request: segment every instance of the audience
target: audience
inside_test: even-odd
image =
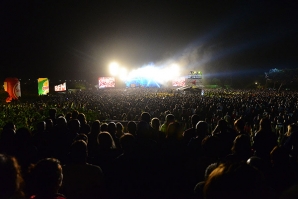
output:
[[[298,93],[290,91],[278,94],[274,91],[206,90],[204,96],[192,93],[173,92],[169,89],[116,89],[95,91],[84,91],[70,94],[66,92],[65,97],[50,96],[38,98],[31,102],[16,101],[6,106],[0,107],[0,122],[2,126],[0,138],[1,198],[75,198],[107,198],[111,199],[132,198],[232,198],[272,198],[285,197],[297,184],[297,137],[298,105],[297,101]]]

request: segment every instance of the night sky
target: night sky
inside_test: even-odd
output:
[[[9,77],[28,78],[48,77],[54,79],[96,79],[100,76],[108,75],[107,69],[110,62],[116,61],[120,64],[129,68],[137,68],[149,64],[161,67],[173,62],[180,63],[185,71],[194,70],[202,70],[206,75],[223,74],[239,76],[256,72],[261,73],[271,68],[291,68],[298,67],[298,37],[298,14],[296,4],[283,1],[261,1],[253,3],[246,1],[165,1],[161,0],[153,1],[111,1],[45,1],[41,0],[29,1],[7,1],[0,2],[0,19],[1,23],[0,42],[1,57],[0,61],[1,73],[1,78]]]

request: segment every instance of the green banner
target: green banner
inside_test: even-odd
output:
[[[38,94],[41,95],[45,95],[49,93],[49,82],[48,78],[38,78]]]

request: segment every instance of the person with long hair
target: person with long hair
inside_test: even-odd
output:
[[[62,167],[59,160],[54,158],[48,158],[40,160],[36,165],[34,165],[30,172],[30,178],[32,180],[27,182],[31,185],[32,196],[31,194],[30,199],[66,199],[63,195],[58,192],[62,184],[63,177],[62,168]]]
[[[91,131],[88,135],[88,145],[87,143],[88,148],[88,152],[90,157],[94,157],[97,147],[98,143],[97,141],[98,135],[100,132],[100,127],[101,125],[99,120],[95,120],[92,124],[91,127]]]
[[[16,158],[4,154],[0,154],[0,199],[11,199],[16,198],[21,199],[26,197],[24,197],[23,188],[23,179],[21,173],[20,167],[16,159]]]

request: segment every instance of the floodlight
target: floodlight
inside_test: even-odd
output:
[[[115,62],[113,62],[109,65],[109,69],[112,76],[117,76],[119,68],[119,64]]]

